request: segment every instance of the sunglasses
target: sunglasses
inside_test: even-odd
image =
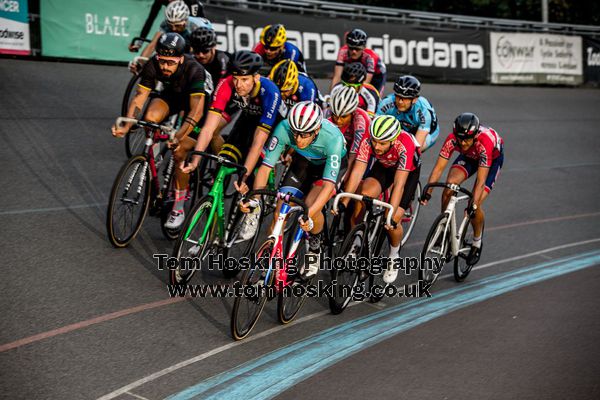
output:
[[[314,133],[315,135],[315,131],[307,132],[298,132],[292,129],[291,131],[295,138],[301,137],[299,138],[305,139],[311,137]]]
[[[185,28],[186,24],[187,26],[186,22],[182,22],[180,23],[167,23],[169,27],[173,29],[180,28]]]
[[[343,81],[341,81],[344,86],[353,87],[353,88],[357,88],[361,87],[362,83],[351,83]]]
[[[195,53],[198,54],[205,54],[209,53],[212,49],[213,48],[207,48],[205,49],[201,49],[195,50]]]
[[[179,62],[179,61],[167,59],[157,58],[159,64],[161,65],[174,66],[178,64]]]
[[[350,46],[347,48],[351,51],[358,51],[356,52],[363,50],[363,47],[358,47]]]
[[[267,51],[271,51],[271,52],[279,50],[281,47],[282,46],[277,47],[271,46],[264,46],[264,49]]]

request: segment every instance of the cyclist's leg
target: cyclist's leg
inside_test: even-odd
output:
[[[461,153],[455,160],[448,173],[446,183],[460,185],[477,170],[477,162],[464,157]],[[442,203],[441,212],[444,212],[452,195],[452,191],[445,189],[442,196]]]
[[[403,215],[405,211],[410,205],[413,199],[416,188],[419,181],[420,171],[420,166],[411,172],[410,172],[405,183],[401,200],[399,204],[399,212]],[[390,245],[394,247],[400,246],[404,234],[402,225],[399,221],[396,228],[389,232],[390,240]],[[385,191],[387,188],[384,188]]]
[[[483,204],[489,195],[494,186],[495,182],[499,175],[503,164],[503,155],[493,161],[488,173],[488,175],[485,184],[485,189],[481,199],[480,205],[471,221],[473,227],[474,235],[475,240],[480,239],[483,233],[484,222],[485,218],[485,214],[483,208]]]
[[[357,194],[364,195],[374,198],[378,198],[383,191],[392,184],[395,171],[395,168],[386,168],[380,163],[376,161],[365,175],[365,178],[357,190]],[[362,219],[364,207],[362,203],[356,201],[352,221],[352,226],[356,225],[356,222]]]
[[[157,123],[161,123],[164,119],[168,117],[170,110],[168,103],[160,97],[155,97],[151,99],[151,100],[147,108],[143,119],[150,122]]]

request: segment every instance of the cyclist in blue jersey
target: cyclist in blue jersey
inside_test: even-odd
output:
[[[298,47],[287,41],[287,33],[284,26],[280,24],[274,25],[267,25],[263,30],[260,37],[260,41],[252,50],[261,55],[266,65],[273,66],[282,60],[289,59],[293,61],[297,64],[299,71],[306,72],[306,68],[303,55]]]
[[[276,127],[267,147],[265,156],[254,183],[254,189],[260,189],[266,186],[270,172],[279,158],[287,148],[292,148],[294,153],[291,165],[279,191],[290,193],[296,197],[304,198],[309,210],[308,220],[299,220],[301,228],[310,233],[308,254],[304,276],[309,277],[317,273],[320,259],[321,234],[324,224],[324,217],[322,211],[327,202],[335,192],[336,186],[344,172],[346,161],[346,153],[344,137],[340,130],[331,122],[323,119],[322,109],[315,102],[300,102],[292,107],[287,118]],[[248,203],[239,205],[244,213],[249,211]],[[281,205],[278,203],[273,220],[277,221],[277,211]]]
[[[281,92],[283,102],[282,107],[282,115],[286,116],[289,109],[299,102],[306,101],[316,102],[320,106],[319,91],[311,78],[304,74],[299,72],[296,64],[290,60],[282,60],[273,67],[269,77],[279,88]]]
[[[427,99],[420,95],[421,85],[417,78],[409,75],[405,75],[398,78],[394,85],[394,93],[386,97],[381,101],[377,110],[377,114],[384,115],[392,115],[401,122],[402,129],[414,135],[420,146],[421,153],[423,152],[434,144],[439,134],[439,126],[437,117],[434,108]]]

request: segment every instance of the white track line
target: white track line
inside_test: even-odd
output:
[[[100,400],[108,400],[113,399],[133,389],[155,380],[170,373],[210,357],[217,354],[244,344],[270,335],[290,326],[302,323],[330,313],[328,309],[298,319],[289,324],[277,326],[252,336],[242,341],[233,342],[216,348],[147,376],[127,385],[97,399]],[[530,257],[543,254],[554,251],[587,244],[600,242],[600,238],[597,238],[588,240],[561,245],[529,253],[492,262],[473,268],[475,270],[485,269],[493,266]],[[354,306],[363,303],[351,303],[348,307]],[[441,278],[452,276],[454,274],[447,274],[440,277]]]

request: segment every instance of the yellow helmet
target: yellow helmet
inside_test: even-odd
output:
[[[287,91],[291,89],[294,94],[297,90],[299,85],[298,74],[298,68],[295,62],[291,60],[287,59],[279,62],[273,67],[270,73],[269,78],[271,80],[279,87],[282,92]]]
[[[283,46],[287,39],[287,34],[285,28],[282,24],[277,24],[275,25],[269,25],[265,26],[261,33],[260,41],[264,46],[273,47],[279,47]]]

